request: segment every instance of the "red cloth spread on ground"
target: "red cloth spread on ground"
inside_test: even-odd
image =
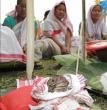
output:
[[[27,87],[23,87],[13,90],[12,92],[8,93],[4,96],[1,97],[0,102],[0,110],[29,110],[29,104],[36,105],[37,105],[37,102],[36,101],[32,99],[31,94],[32,86],[25,86]]]
[[[95,40],[97,41],[88,42],[86,47],[87,51],[94,51],[102,49],[107,49],[107,40]]]
[[[100,61],[105,62],[107,62],[107,40],[98,40],[96,41],[95,41],[87,43],[86,49],[87,51],[88,56],[89,55],[93,55],[91,54],[96,55],[98,56],[96,57],[98,57]]]

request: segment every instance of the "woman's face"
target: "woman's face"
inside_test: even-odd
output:
[[[55,17],[59,20],[60,20],[65,17],[66,13],[66,8],[64,4],[62,4],[58,5],[55,9],[55,13],[54,11]]]
[[[16,10],[19,17],[23,19],[26,17],[26,0],[22,0],[22,2],[18,5],[16,6]]]
[[[100,6],[96,6],[92,9],[91,16],[92,20],[94,21],[98,21],[102,14],[102,11]]]

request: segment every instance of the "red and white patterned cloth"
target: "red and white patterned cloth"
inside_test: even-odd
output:
[[[17,84],[17,88],[23,87],[26,86],[32,86],[33,84],[33,80],[24,80],[16,79]]]
[[[0,54],[0,62],[9,62],[14,61],[19,62],[26,63],[26,56],[23,52],[23,54]]]
[[[93,102],[93,100],[86,90],[84,90],[85,84],[86,79],[85,78],[84,76],[79,74],[75,75],[71,74],[64,74],[66,75],[62,75],[68,80],[69,84],[68,86],[71,86],[71,90],[68,90],[64,92],[52,92],[54,93],[48,92],[47,80],[48,81],[50,77],[41,77],[37,76],[34,80],[31,80],[30,84],[28,80],[23,81],[21,80],[17,80],[18,82],[19,87],[31,85],[34,87],[32,87],[32,91],[31,93],[32,97],[36,100],[39,100],[38,107],[37,105],[35,106],[30,105],[30,109],[33,110],[39,110],[37,109],[44,110],[89,110],[89,108],[84,108],[78,103],[84,103],[88,105],[88,106],[92,106]]]

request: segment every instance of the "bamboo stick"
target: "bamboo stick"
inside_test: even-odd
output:
[[[85,56],[86,58],[85,52],[86,54],[85,49],[85,34],[86,30],[85,32],[86,28],[86,24],[85,13],[86,13],[85,10],[86,12],[85,7],[85,0],[82,0],[82,20],[83,26],[82,39],[82,58],[85,63]]]
[[[80,52],[80,46],[79,44],[78,49],[77,59],[76,68],[76,76],[78,73],[79,68],[79,64]]]
[[[34,67],[34,0],[27,0],[27,69],[26,67],[27,74],[27,78],[30,79],[32,78],[32,74]]]

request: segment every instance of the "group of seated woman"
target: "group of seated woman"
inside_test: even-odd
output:
[[[57,3],[49,12],[46,19],[44,20],[43,27],[39,26],[39,25],[36,19],[34,23],[35,33],[35,47],[34,45],[35,53],[35,57],[39,59],[43,58],[44,57],[52,57],[53,55],[66,54],[72,53],[71,49],[72,47],[73,30],[73,26],[68,17],[66,5],[64,1],[60,1],[62,2]],[[27,37],[26,22],[26,0],[17,0],[17,4],[15,8],[15,11],[10,12],[5,20],[4,19],[3,25],[6,26],[10,27],[14,32],[18,40],[21,47],[25,52],[26,50]],[[89,10],[89,12],[86,21],[86,29],[85,36],[87,41],[99,39],[97,40],[106,39],[107,39],[107,28],[104,22],[104,17],[102,13],[102,9],[100,5],[93,5]],[[40,28],[41,32],[39,39],[37,39],[37,35],[38,27]]]

